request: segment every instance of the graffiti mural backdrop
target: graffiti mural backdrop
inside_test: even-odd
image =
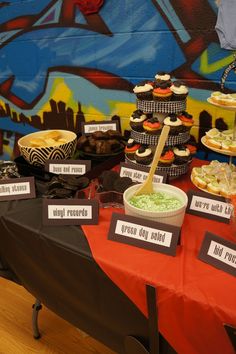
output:
[[[188,0],[188,7],[185,0],[39,0],[10,0],[0,2],[0,158],[13,158],[18,155],[17,144],[19,137],[35,130],[51,128],[69,129],[78,132],[80,120],[105,120],[117,115],[121,118],[122,130],[129,128],[129,117],[135,108],[135,96],[132,90],[135,84],[144,79],[153,79],[157,71],[168,71],[175,78],[185,81],[190,89],[187,110],[194,116],[195,122],[192,132],[197,142],[206,129],[212,126],[223,127],[231,127],[233,123],[232,114],[210,106],[206,100],[212,90],[218,90],[221,77],[224,70],[233,60],[233,52],[221,49],[215,29],[217,10],[214,0]],[[235,91],[235,73],[231,72],[226,83],[227,90]]]

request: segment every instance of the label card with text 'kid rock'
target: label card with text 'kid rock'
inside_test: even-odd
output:
[[[57,174],[78,175],[83,175],[88,171],[91,169],[91,161],[89,160],[47,160],[45,164],[45,170],[51,173]]]
[[[236,277],[236,243],[231,242],[209,232],[206,232],[200,251],[198,256],[200,260],[228,273]]]
[[[127,215],[117,213],[113,213],[112,216],[110,227],[108,235],[108,239],[130,245],[162,253],[169,255],[175,256],[180,233],[180,228],[175,226],[165,224]]]
[[[147,178],[150,168],[142,166],[135,166],[131,164],[121,162],[120,165],[120,176],[123,177],[128,177],[132,179],[134,183],[135,182],[143,183]],[[153,182],[156,183],[165,183],[167,179],[167,174],[164,172],[159,172],[158,170],[158,173],[154,174],[153,178]]]
[[[88,224],[93,225],[98,224],[98,212],[99,214],[98,201],[96,200],[72,199],[43,199],[43,225],[86,225]]]
[[[34,177],[24,177],[20,178],[13,178],[5,180],[0,180],[0,201],[10,200],[29,199],[35,198],[36,194],[35,193],[35,184]]]
[[[81,131],[83,135],[87,135],[93,133],[97,131],[100,131],[105,132],[109,130],[119,130],[119,125],[118,120],[111,120],[109,121],[103,121],[87,122],[81,122]]]
[[[228,203],[226,203],[223,197],[213,195],[202,192],[192,190],[188,192],[188,205],[185,213],[187,213],[199,216],[218,221],[226,223],[229,223],[232,211],[232,206]]]

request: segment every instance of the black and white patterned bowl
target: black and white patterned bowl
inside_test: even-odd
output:
[[[67,159],[71,158],[75,151],[77,143],[77,136],[74,132],[66,130],[58,130],[54,130],[55,131],[59,132],[61,138],[66,139],[63,143],[51,146],[47,146],[31,147],[30,141],[35,138],[42,138],[43,135],[51,132],[53,130],[48,130],[40,131],[26,135],[18,140],[18,144],[20,152],[24,159],[32,165],[39,166],[44,166],[45,162],[50,159],[60,160]]]

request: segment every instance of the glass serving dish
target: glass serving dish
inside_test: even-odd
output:
[[[101,208],[107,208],[111,207],[118,208],[124,208],[123,199],[123,193],[121,193],[114,191],[106,191],[102,192],[96,192],[95,195],[95,199],[97,199]]]

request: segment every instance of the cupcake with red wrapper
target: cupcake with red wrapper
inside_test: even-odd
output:
[[[173,162],[175,157],[174,154],[173,150],[169,147],[164,147],[164,148],[161,155],[160,160],[159,158],[158,166],[163,167],[167,167],[171,166]]]
[[[162,82],[164,83],[155,83],[153,90],[153,99],[157,101],[170,101],[170,100],[172,96],[172,92],[168,84],[169,83]]]
[[[134,130],[139,132],[143,132],[144,131],[143,126],[144,121],[148,118],[146,114],[142,113],[144,112],[138,109],[133,112],[130,118],[130,127]]]
[[[187,131],[191,131],[190,130],[194,123],[193,116],[187,112],[185,111],[183,111],[179,116],[178,114],[178,118],[182,121],[182,130],[183,132]]]
[[[144,121],[143,126],[144,131],[148,133],[149,134],[160,134],[162,128],[162,124],[159,122],[158,118],[154,117],[153,117]]]
[[[152,162],[153,158],[153,154],[151,149],[146,145],[141,145],[139,149],[136,152],[134,156],[135,159],[137,163],[145,165],[149,165]]]
[[[124,150],[127,157],[128,158],[131,160],[134,160],[134,156],[136,151],[140,148],[141,145],[135,142],[134,139],[130,138],[130,140],[129,138],[126,144],[125,150]]]
[[[170,130],[169,135],[178,135],[182,130],[182,122],[177,116],[175,113],[171,113],[163,120],[164,125],[166,125],[170,127]]]
[[[153,83],[150,81],[142,81],[133,88],[133,91],[136,95],[137,99],[142,100],[152,100],[153,98],[152,94],[153,88]]]
[[[172,92],[172,101],[181,101],[186,99],[188,95],[188,89],[184,82],[177,80],[178,81],[174,81],[170,88],[170,89]]]

